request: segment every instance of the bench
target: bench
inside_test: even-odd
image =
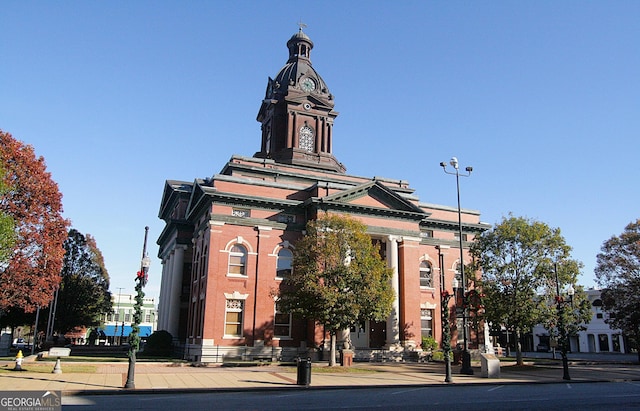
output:
[[[253,361],[268,362],[272,362],[273,360],[272,356],[268,355],[255,355],[251,357]]]

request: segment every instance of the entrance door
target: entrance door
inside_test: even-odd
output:
[[[354,348],[369,348],[369,335],[367,331],[368,329],[368,321],[361,323],[355,327],[351,327],[350,332],[350,336],[351,342]]]
[[[588,334],[588,342],[589,352],[596,352],[595,338],[593,334]]]
[[[599,345],[599,351],[602,352],[609,352],[609,345],[608,334],[600,334],[598,335]]]

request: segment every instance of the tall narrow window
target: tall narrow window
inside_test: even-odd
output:
[[[433,314],[433,309],[421,309],[421,337],[433,337],[433,328],[432,324]]]
[[[242,336],[243,317],[244,301],[242,300],[230,299],[226,301],[225,329],[225,336],[238,337]]]
[[[274,337],[291,337],[291,314],[282,312],[280,309],[278,302],[277,301],[275,305],[274,324]]]
[[[420,287],[433,287],[432,266],[428,261],[423,261],[420,265]]]
[[[277,268],[276,277],[281,278],[286,278],[292,273],[292,268],[293,254],[291,250],[286,248],[282,248],[278,253],[277,262]]]
[[[247,250],[242,246],[236,243],[231,249],[229,255],[229,260],[228,273],[235,275],[246,275],[246,264]]]

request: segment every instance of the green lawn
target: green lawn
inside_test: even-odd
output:
[[[39,373],[52,373],[54,367],[54,363],[42,362],[23,362],[22,367],[24,371]],[[96,365],[74,364],[67,364],[61,361],[61,368],[64,373],[95,373],[97,369]],[[0,373],[18,373],[21,371],[14,371],[15,364],[0,366]]]

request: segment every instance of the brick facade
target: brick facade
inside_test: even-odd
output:
[[[305,321],[293,319],[288,323],[285,313],[277,313],[274,294],[286,272],[287,262],[308,221],[323,212],[349,214],[365,223],[373,240],[380,244],[388,264],[397,272],[393,279],[397,295],[394,311],[386,323],[366,324],[346,334],[356,347],[413,346],[420,343],[422,314],[432,311],[431,334],[440,340],[440,275],[444,276],[446,288],[450,290],[459,257],[457,208],[421,203],[406,181],[382,178],[368,178],[346,174],[344,166],[333,157],[333,98],[317,73],[311,67],[309,55],[313,43],[301,31],[289,40],[290,59],[275,79],[271,79],[257,119],[262,123],[261,150],[252,157],[233,156],[217,175],[191,182],[167,180],[158,216],[167,223],[158,240],[163,268],[157,328],[169,331],[185,349],[191,359],[206,360],[217,347],[244,346],[253,347],[321,347],[325,336],[321,329]],[[488,227],[479,220],[479,212],[462,210],[463,229],[468,241]],[[431,282],[426,278],[428,268],[423,268],[425,286],[421,286],[421,266],[423,262],[430,264]],[[311,77],[315,90],[308,84],[301,83]],[[314,125],[305,129],[303,117]],[[439,267],[439,252],[443,255],[443,267]]]

